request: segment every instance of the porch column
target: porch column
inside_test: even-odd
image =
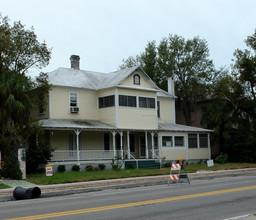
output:
[[[162,147],[161,142],[161,137],[159,133],[157,134],[158,136],[158,155],[161,161],[162,154],[161,156],[161,145]]]
[[[129,135],[129,131],[127,131],[127,145],[128,155],[128,159],[130,159],[130,146]]]
[[[123,159],[123,133],[121,130],[120,135],[120,140],[121,154],[121,159]]]
[[[115,139],[116,131],[111,131],[113,138],[113,145],[114,157],[116,157],[116,144]]]
[[[148,145],[147,134],[147,130],[145,133],[145,139],[146,153],[146,158],[147,160],[149,156],[148,151]]]
[[[208,141],[209,155],[209,160],[211,160],[211,152],[210,139],[210,133],[208,133],[207,136]]]
[[[77,157],[78,165],[80,165],[80,157],[79,142],[79,136],[82,130],[74,130],[74,131],[76,135],[76,141],[77,153]]]
[[[155,158],[154,145],[154,132],[151,132],[151,139],[152,153],[152,158]]]

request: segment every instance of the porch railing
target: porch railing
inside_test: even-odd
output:
[[[82,160],[105,160],[114,158],[114,151],[110,150],[109,151],[93,150],[83,150],[79,151],[79,159]],[[51,161],[76,161],[78,160],[78,156],[77,151],[61,150],[55,150],[52,154]]]

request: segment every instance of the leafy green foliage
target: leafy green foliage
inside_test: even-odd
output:
[[[44,137],[45,137],[50,134],[41,130],[39,133],[37,130],[37,133],[30,136],[29,143],[29,147],[26,151],[26,169],[27,173],[37,173],[44,172],[44,168],[47,163],[50,159],[52,155],[51,154],[53,150],[48,143],[44,141]]]
[[[172,76],[176,82],[175,86],[176,92],[178,99],[177,105],[182,109],[187,124],[191,125],[191,118],[190,114],[193,110],[196,102],[205,98],[208,92],[208,84],[210,84],[212,79],[216,73],[212,62],[209,58],[209,49],[206,41],[197,37],[187,40],[180,36],[170,34],[168,38],[163,38],[157,46],[155,41],[149,42],[146,47],[144,52],[134,58],[130,56],[127,60],[123,60],[124,64],[119,67],[122,68],[128,67],[131,65],[140,65],[156,84],[162,89],[167,90],[167,79]]]
[[[221,164],[227,163],[228,161],[228,155],[223,153],[220,154],[220,155],[215,158],[215,162]]]
[[[28,30],[19,22],[15,22],[11,26],[7,17],[3,17],[0,13],[0,149],[3,156],[8,157],[15,154],[22,143],[23,146],[28,139],[31,132],[35,130],[38,126],[34,126],[31,118],[31,114],[37,104],[40,108],[44,108],[45,102],[44,98],[47,93],[49,88],[46,75],[42,74],[33,82],[30,78],[25,75],[31,66],[40,68],[45,67],[49,63],[51,52],[47,47],[45,43],[39,43],[33,29]]]
[[[57,169],[59,173],[60,172],[65,172],[66,170],[66,169],[65,165],[58,165]]]
[[[89,165],[86,165],[85,169],[87,170],[85,171],[93,171],[93,166],[91,164],[87,164]]]
[[[106,166],[105,164],[98,164],[99,169],[101,170],[105,170]]]
[[[116,157],[112,159],[111,165],[113,170],[120,171],[122,167],[124,162],[122,158],[120,157],[122,156],[116,155],[118,156],[114,156]]]
[[[5,157],[1,171],[1,176],[5,178],[8,178],[20,180],[22,179],[22,173],[19,166],[19,163],[16,157],[14,156],[7,156],[9,157]]]
[[[80,166],[78,165],[73,165],[72,167],[72,171],[79,172],[80,170]]]

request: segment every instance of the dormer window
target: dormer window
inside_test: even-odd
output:
[[[140,85],[140,76],[137,74],[136,74],[133,76],[134,84],[139,85]]]

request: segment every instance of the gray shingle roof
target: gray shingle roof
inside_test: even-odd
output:
[[[213,132],[212,130],[206,129],[195,127],[178,124],[168,123],[159,123],[158,125],[158,129],[163,131],[167,131],[184,132]]]
[[[44,119],[39,121],[40,125],[45,128],[58,129],[94,129],[102,129],[106,130],[110,129],[114,129],[114,127],[110,125],[102,123],[102,122],[94,120],[70,120],[52,119]]]

